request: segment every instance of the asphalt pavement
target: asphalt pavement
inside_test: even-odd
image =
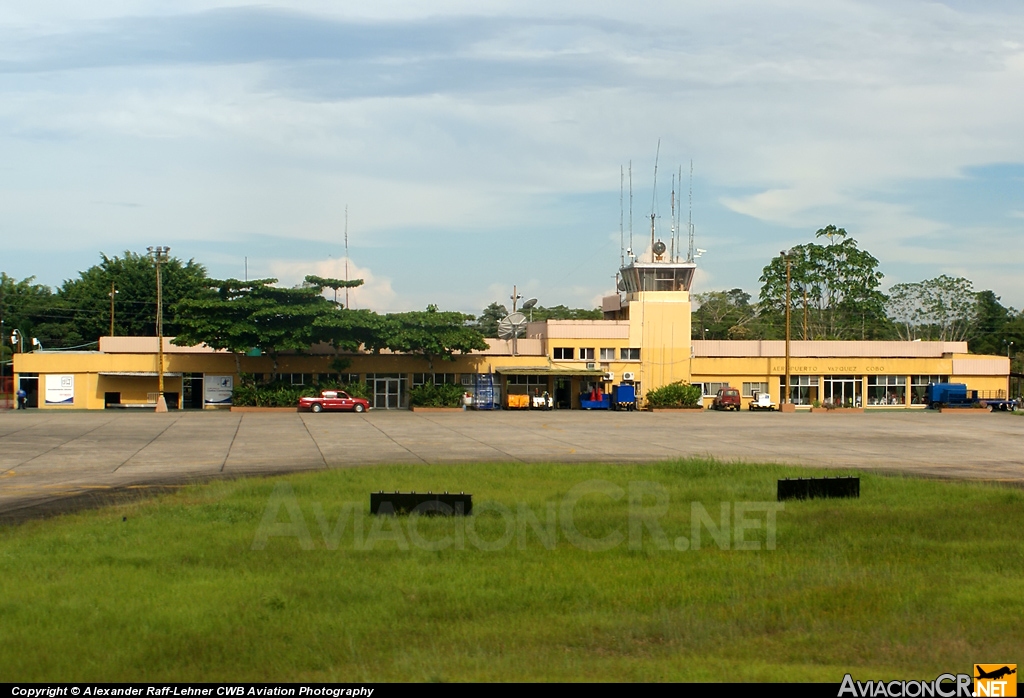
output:
[[[360,415],[348,413],[235,413],[224,411],[154,413],[22,411],[0,411],[0,519],[8,521],[84,505],[115,492],[172,486],[211,478],[397,463],[423,464],[469,462],[648,462],[692,456],[711,456],[724,461],[773,462],[812,467],[854,468],[922,476],[1024,483],[1024,417],[1002,413],[939,414],[930,412],[823,413],[611,412],[371,412]]]

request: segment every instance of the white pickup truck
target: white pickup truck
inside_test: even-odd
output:
[[[752,401],[748,404],[749,411],[760,410],[774,411],[776,408],[772,401],[769,393],[757,391],[753,395]]]

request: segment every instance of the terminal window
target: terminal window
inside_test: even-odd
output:
[[[575,351],[574,348],[557,347],[553,349],[553,358],[556,360],[574,360]]]
[[[906,376],[891,376],[873,375],[867,377],[868,387],[868,405],[904,405],[906,395]]]
[[[595,359],[595,348],[580,348],[580,354],[579,356],[580,360],[591,361]]]
[[[615,360],[615,348],[600,348],[600,361],[611,361]]]
[[[622,348],[620,351],[620,360],[627,361],[627,360],[640,361],[640,348]]]
[[[742,397],[752,397],[755,392],[768,392],[768,382],[743,382],[742,387]]]

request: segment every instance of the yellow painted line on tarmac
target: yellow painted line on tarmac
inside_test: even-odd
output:
[[[12,470],[4,473],[0,474],[0,477],[14,477],[16,474],[16,472]]]

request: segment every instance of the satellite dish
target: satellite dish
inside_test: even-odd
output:
[[[527,310],[531,309],[537,305],[538,299],[536,298],[530,298],[524,302],[522,306],[521,306],[523,310]]]
[[[666,244],[660,240],[654,243],[653,248],[654,253],[659,256],[664,254],[666,250]]]
[[[527,318],[522,312],[516,312],[507,316],[500,321],[498,325],[498,337],[502,339],[513,339],[521,336],[525,328]]]
[[[623,291],[627,290],[625,285],[624,280],[620,279],[617,282],[616,287],[618,291]]]

